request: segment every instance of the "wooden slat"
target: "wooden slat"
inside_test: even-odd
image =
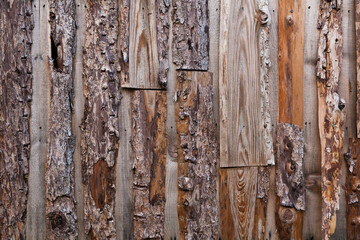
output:
[[[356,115],[357,123],[356,122],[357,130],[357,137],[360,138],[360,0],[355,0],[355,30],[356,28],[355,35],[356,56],[357,58],[356,64],[357,92],[357,105],[356,109],[357,109]]]
[[[31,50],[33,23],[31,1],[24,1],[17,0],[9,2],[1,2],[0,7],[0,50],[1,54],[0,67],[0,180],[1,185],[0,196],[0,239],[25,239],[26,206],[27,202],[28,185],[27,176],[29,171],[28,167],[30,152],[30,131],[29,127],[32,84],[32,73]]]
[[[340,156],[343,143],[343,131],[342,127],[344,123],[345,113],[345,104],[338,94],[340,69],[342,58],[342,14],[340,1],[331,1],[333,2],[322,1],[320,4],[320,14],[318,20],[318,27],[320,31],[317,69],[318,104],[319,128],[321,147],[322,185],[322,239],[329,239],[330,235],[334,233],[336,224],[336,210],[338,209],[340,188],[339,183],[340,171],[341,165],[340,160]]]
[[[81,144],[82,154],[82,172],[84,188],[84,215],[85,233],[96,239],[114,238],[116,235],[114,215],[115,193],[115,172],[114,166],[118,151],[119,145],[118,107],[120,99],[119,88],[119,82],[117,71],[119,67],[116,44],[118,33],[118,2],[114,0],[101,1],[101,2],[88,0],[86,3],[87,8],[86,17],[86,28],[83,59],[83,79],[85,103],[84,109],[85,111],[82,126],[82,140]]]
[[[119,6],[124,7],[121,11],[121,20],[125,20],[127,14],[129,14],[129,25],[124,23],[121,27],[121,33],[124,33],[129,26],[129,47],[127,48],[126,38],[122,42],[126,44],[122,46],[122,57],[125,62],[129,61],[129,78],[121,78],[121,83],[122,87],[130,88],[153,89],[158,89],[165,88],[167,84],[167,75],[169,66],[168,61],[169,15],[168,17],[169,4],[165,1],[145,0],[139,0],[131,1],[122,0]],[[130,12],[126,12],[126,8],[130,8]],[[123,38],[124,36],[119,37]]]
[[[222,1],[221,9],[220,36],[220,82],[219,86],[220,90],[220,139],[221,167],[254,166],[273,164],[274,162],[269,108],[269,79],[268,74],[270,65],[269,54],[269,13],[267,1]]]
[[[179,189],[178,196],[178,211],[180,239],[196,239],[202,237],[208,239],[216,239],[218,232],[218,210],[216,202],[217,151],[216,132],[213,108],[213,103],[212,74],[204,72],[179,72],[177,77],[176,106],[175,112],[176,120],[176,126],[178,137],[178,185]]]
[[[74,168],[73,155],[75,144],[75,140],[72,134],[72,111],[71,107],[72,103],[73,69],[73,62],[75,51],[75,1],[61,2],[50,0],[50,38],[51,48],[50,65],[51,77],[50,108],[48,129],[49,133],[48,138],[49,147],[47,160],[45,168],[46,212],[46,234],[48,239],[55,239],[59,238],[70,239],[75,239],[78,234],[77,219],[75,205],[74,186]]]

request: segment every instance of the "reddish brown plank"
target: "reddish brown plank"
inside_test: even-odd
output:
[[[356,114],[357,118],[357,137],[360,138],[360,0],[355,0],[355,28],[356,30],[355,35],[356,45],[355,43],[356,49],[356,55],[357,59],[356,63],[357,83],[357,110]]]

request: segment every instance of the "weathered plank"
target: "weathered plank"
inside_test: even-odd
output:
[[[28,183],[28,164],[30,153],[30,131],[29,126],[31,99],[32,83],[32,70],[31,51],[33,23],[31,1],[23,1],[16,0],[12,1],[1,2],[0,7],[0,50],[1,54],[0,67],[0,157],[0,180],[1,184],[0,193],[0,239],[25,239],[26,203],[27,205]]]
[[[357,139],[350,139],[350,144],[348,152],[346,153],[344,157],[347,163],[348,170],[347,174],[346,185],[346,198],[347,204],[346,202],[347,220],[347,239],[351,240],[360,239],[360,178],[360,141]]]
[[[209,29],[208,22],[209,24],[208,9],[208,0],[174,0],[172,3],[173,10],[172,15],[172,32],[173,36],[172,47],[172,54],[173,62],[178,70],[208,70],[209,58]]]
[[[119,5],[122,7],[120,15],[122,20],[120,33],[125,35],[120,35],[121,43],[122,59],[124,63],[122,66],[126,68],[128,61],[129,73],[129,78],[121,77],[121,86],[128,88],[157,89],[166,88],[167,82],[167,75],[169,66],[168,59],[169,19],[168,13],[170,4],[167,0],[150,0],[136,0],[131,2],[127,0],[122,0]],[[129,43],[127,38],[126,34],[129,34]]]
[[[96,239],[115,238],[115,223],[114,216],[115,174],[114,167],[119,145],[118,141],[119,137],[118,126],[118,107],[120,99],[119,88],[119,81],[117,73],[120,67],[118,61],[116,43],[118,35],[118,2],[114,0],[100,1],[92,1],[88,0],[86,4],[87,8],[86,17],[86,28],[83,58],[83,77],[85,104],[84,108],[85,110],[82,126],[82,140],[81,144],[82,152],[82,172],[84,188],[84,217],[85,233]]]
[[[180,238],[191,239],[204,238],[209,239],[216,238],[218,233],[218,211],[216,201],[217,152],[216,131],[213,109],[213,103],[212,74],[204,72],[179,72],[177,79],[177,89],[175,97],[176,107],[175,111],[178,140],[178,185],[179,189],[178,196],[178,210]]]
[[[50,108],[48,130],[48,155],[45,170],[46,208],[46,231],[47,239],[57,239],[61,238],[72,239],[76,239],[78,234],[77,221],[74,192],[74,172],[73,153],[75,145],[71,127],[72,110],[73,60],[75,52],[75,1],[58,2],[60,1],[49,0],[50,20],[51,55],[49,60],[50,64],[51,77]]]
[[[356,45],[355,43],[356,49],[356,56],[357,58],[356,65],[357,91],[357,111],[356,115],[357,123],[356,122],[357,130],[357,137],[360,138],[360,0],[355,0],[355,27],[356,31],[355,35]]]
[[[269,18],[268,1],[236,1],[222,1],[221,10],[220,37],[220,98],[220,110],[221,114],[220,133],[220,139],[221,167],[250,166],[257,166],[261,165],[274,164],[269,107],[269,79],[268,74],[270,65],[269,54]]]
[[[341,171],[340,155],[343,143],[343,131],[342,127],[344,123],[345,113],[345,103],[338,94],[340,69],[342,58],[342,20],[341,1],[335,1],[329,2],[325,1],[321,1],[320,6],[320,12],[318,20],[318,27],[320,34],[318,53],[318,59],[316,71],[318,79],[317,83],[318,93],[318,106],[319,128],[321,147],[322,185],[322,239],[329,239],[330,235],[334,233],[336,224],[336,210],[338,209],[340,188],[339,183],[339,179]]]
[[[166,137],[165,133],[166,129],[166,92],[146,90],[147,91],[140,90],[134,92],[132,99],[132,141],[133,157],[134,161],[133,166],[133,189],[134,211],[133,223],[134,227],[133,239],[160,239],[164,237],[164,225],[165,217],[164,213],[165,207],[166,151]]]

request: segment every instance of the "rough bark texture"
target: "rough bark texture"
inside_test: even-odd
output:
[[[30,131],[29,126],[32,80],[31,46],[32,42],[31,36],[33,25],[31,1],[26,1],[15,0],[13,1],[2,1],[0,5],[0,51],[1,55],[0,64],[0,161],[0,239],[26,239],[25,232],[26,210],[28,187],[28,163],[30,152]]]
[[[232,1],[224,1],[221,7],[220,44],[220,103],[221,121],[220,125],[221,157],[221,167],[258,166],[270,164],[274,164],[273,146],[271,134],[271,128],[269,98],[269,69],[271,64],[269,57],[270,52],[269,41],[270,34],[269,29],[269,17],[268,0],[254,1],[256,0],[244,1],[230,0]]]
[[[347,239],[350,240],[360,239],[360,141],[357,139],[350,139],[350,144],[348,153],[345,154],[345,159],[347,163],[348,169],[346,183],[347,219]]]
[[[276,160],[276,175],[277,195],[279,196],[281,205],[287,207],[293,207],[299,210],[305,210],[305,183],[303,169],[304,143],[304,134],[302,129],[298,126],[285,123],[278,123],[277,128],[276,151],[277,155]]]
[[[129,40],[130,32],[129,34],[130,28],[130,0],[120,0],[118,1],[119,7],[119,12],[118,10],[119,18],[119,32],[118,36],[119,52],[119,63],[121,67],[121,71],[119,75],[120,79],[120,82],[123,83],[129,82]]]
[[[178,137],[178,159],[179,163],[178,170],[178,185],[179,189],[178,198],[178,211],[180,227],[180,237],[187,239],[212,239],[217,237],[218,231],[218,211],[216,201],[216,182],[217,170],[216,166],[217,158],[217,145],[215,133],[215,124],[213,110],[213,103],[212,74],[208,73],[192,72],[179,72],[177,76],[177,90],[174,99],[176,103],[175,116],[176,114],[176,125]]]
[[[133,223],[134,225],[134,239],[164,239],[165,203],[166,157],[166,92],[149,90],[143,91],[134,91],[132,102],[132,139],[133,157],[134,161],[133,166],[133,189],[134,211]]]
[[[172,52],[173,61],[176,65],[177,69],[188,70],[208,70],[209,60],[209,29],[208,4],[208,0],[173,0],[172,3],[173,7],[172,18],[173,35]]]
[[[118,34],[118,2],[114,0],[92,1],[88,0],[86,4],[87,9],[86,16],[86,27],[85,40],[83,52],[83,80],[84,86],[85,108],[84,117],[82,125],[82,172],[84,188],[84,216],[85,232],[95,239],[115,238],[115,227],[114,212],[115,174],[114,170],[115,161],[118,151],[118,141],[119,137],[118,122],[118,108],[120,100],[118,72],[120,68],[116,46]]]
[[[73,59],[75,52],[75,1],[61,1],[49,0],[50,7],[51,47],[50,65],[51,75],[50,109],[49,122],[49,140],[48,157],[45,169],[46,200],[47,239],[76,239],[77,235],[77,219],[75,206],[74,189],[74,165],[72,156],[74,149],[75,140],[72,134],[71,126],[72,102],[73,98],[72,94],[73,76]]]
[[[357,137],[360,138],[360,0],[355,0],[355,27],[356,33],[355,37],[356,41],[356,54],[357,58],[356,65],[356,69],[357,77],[356,75],[357,81],[357,114],[356,112],[357,120]]]
[[[339,183],[339,179],[341,172],[340,154],[343,144],[343,127],[345,115],[345,103],[338,95],[339,87],[340,67],[342,59],[342,20],[341,1],[327,1],[323,0],[320,4],[320,14],[318,20],[318,28],[320,31],[320,35],[318,53],[318,61],[316,69],[317,73],[318,101],[318,115],[321,149],[322,185],[322,239],[329,239],[330,235],[334,233],[336,224],[336,210],[338,209],[340,188]]]

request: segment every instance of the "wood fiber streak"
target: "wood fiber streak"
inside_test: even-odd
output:
[[[86,3],[86,24],[85,41],[83,51],[83,78],[85,105],[84,119],[82,125],[81,153],[82,157],[82,172],[84,188],[84,215],[85,233],[89,235],[93,239],[115,239],[116,234],[114,214],[115,194],[115,160],[117,156],[119,145],[118,109],[120,101],[119,81],[118,74],[120,70],[120,65],[118,61],[118,52],[116,47],[118,35],[118,2],[114,0],[92,1],[88,0]]]
[[[343,143],[343,126],[345,118],[345,102],[340,97],[338,93],[339,89],[339,83],[340,69],[342,58],[342,19],[341,0],[334,1],[321,1],[320,6],[320,14],[318,20],[318,27],[320,34],[318,53],[318,60],[316,70],[317,75],[319,129],[321,146],[322,192],[322,239],[329,239],[330,235],[334,233],[336,224],[336,211],[339,207],[339,195],[340,191],[339,180],[341,173],[341,167],[340,156]]]
[[[350,139],[350,143],[349,150],[344,156],[347,163],[348,170],[347,174],[346,183],[346,199],[347,203],[346,207],[347,215],[346,225],[347,233],[347,239],[350,240],[360,239],[360,141],[357,139]]]
[[[30,117],[32,85],[32,74],[31,51],[33,23],[31,1],[26,1],[15,0],[13,1],[1,1],[0,6],[0,82],[0,180],[1,185],[0,192],[0,239],[26,239],[25,230],[27,197],[28,191],[28,181],[30,149],[30,131],[29,127]]]
[[[186,70],[208,70],[209,64],[209,27],[208,4],[208,0],[173,0],[172,3],[173,8],[172,17],[173,36],[172,47],[172,51],[173,61],[177,69]]]
[[[216,129],[213,108],[213,99],[212,74],[204,72],[178,72],[175,100],[175,115],[178,140],[178,185],[179,189],[178,196],[178,208],[180,239],[213,239],[217,238],[218,232],[218,209],[216,201],[217,155]]]
[[[119,3],[125,7],[130,8],[129,22],[123,24],[121,32],[124,33],[129,23],[129,36],[130,42],[123,45],[123,62],[126,63],[129,61],[129,78],[121,78],[121,83],[122,87],[134,88],[157,89],[166,88],[167,82],[167,75],[169,67],[168,59],[169,21],[169,9],[170,5],[169,0],[135,0],[130,3],[123,0]],[[126,16],[129,12],[123,9],[121,15],[121,20],[126,20]],[[124,38],[123,43],[128,42]],[[129,54],[129,60],[127,54],[127,50]]]
[[[164,239],[165,206],[166,156],[166,92],[160,91],[140,90],[134,92],[132,100],[132,139],[133,157],[134,161],[133,166],[133,191],[134,213],[133,221],[134,235],[134,239]]]
[[[269,45],[270,31],[269,27],[270,17],[267,0],[255,1],[233,1],[222,1],[221,9],[220,36],[220,114],[220,135],[221,167],[256,166],[274,164],[273,146],[271,134],[271,128],[269,98],[269,69],[271,65],[269,55]]]
[[[356,30],[355,34],[356,44],[355,42],[356,50],[356,57],[357,57],[356,61],[356,65],[357,91],[357,95],[356,110],[357,110],[356,114],[356,118],[357,122],[356,121],[357,131],[357,137],[360,138],[360,0],[355,0],[355,30]]]
[[[46,208],[46,239],[76,239],[78,232],[74,192],[74,169],[73,156],[75,140],[72,134],[71,123],[73,92],[73,60],[75,52],[75,15],[76,11],[75,6],[75,1],[70,0],[65,2],[63,1],[49,0],[50,11],[51,45],[51,55],[49,60],[51,73],[50,110],[49,119],[48,155],[45,170]]]

